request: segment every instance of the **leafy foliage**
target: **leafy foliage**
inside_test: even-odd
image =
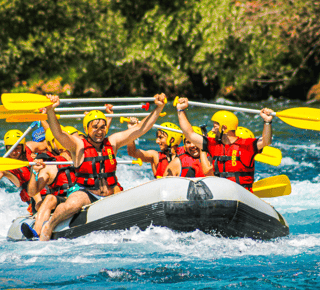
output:
[[[196,98],[213,98],[217,96],[224,96],[236,99],[255,100],[265,98],[271,95],[305,99],[309,88],[319,81],[320,67],[320,44],[318,15],[320,15],[320,3],[312,0],[296,0],[292,1],[274,0],[247,1],[243,0],[192,0],[188,1],[176,0],[131,1],[127,0],[61,0],[57,1],[25,0],[3,0],[0,5],[1,28],[0,35],[0,85],[1,91],[9,90],[47,92],[56,88],[56,93],[79,95],[90,87],[100,94],[104,92],[108,95],[149,95],[162,91],[172,96],[181,95]]]

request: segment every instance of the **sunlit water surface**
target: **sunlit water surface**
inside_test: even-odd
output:
[[[18,191],[4,177],[0,182],[0,288],[82,289],[142,289],[236,289],[240,288],[261,289],[320,289],[320,173],[320,138],[318,132],[299,129],[290,126],[275,118],[273,124],[274,131],[273,146],[281,149],[283,155],[282,164],[278,168],[256,162],[256,180],[275,175],[286,174],[292,182],[292,192],[289,196],[273,198],[267,200],[284,216],[290,227],[290,236],[269,241],[258,241],[250,239],[234,239],[222,238],[196,231],[188,233],[176,232],[166,228],[150,226],[146,231],[134,227],[123,231],[97,232],[72,240],[63,239],[47,242],[8,242],[5,237],[13,219],[26,213],[26,205],[20,201]],[[120,182],[126,189],[152,179],[150,165],[144,163],[142,167],[130,165],[119,165],[117,173]],[[270,100],[264,103],[231,103],[219,99],[220,103],[257,109],[267,105],[278,112],[286,108],[306,106],[294,101],[278,101]],[[188,110],[188,117],[193,125],[207,124],[211,129],[211,116],[215,111],[193,107]],[[252,130],[256,136],[260,135],[264,124],[259,116],[241,113],[236,113],[242,125]],[[139,140],[138,147],[145,149],[158,149],[155,143],[155,130],[151,130]],[[177,122],[176,114],[170,103],[166,109],[169,115],[156,123],[168,121]],[[114,119],[110,133],[125,129],[125,125]],[[6,131],[17,126],[2,121],[3,125],[0,129],[1,140]],[[118,152],[118,160],[129,159],[125,147]],[[75,125],[78,129],[82,129],[80,120],[70,120],[61,124]],[[30,124],[18,124],[20,130],[24,131]],[[0,146],[0,154],[5,154],[2,140]]]

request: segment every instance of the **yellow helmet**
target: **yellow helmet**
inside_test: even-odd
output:
[[[86,134],[88,134],[88,129],[87,131],[88,126],[91,121],[96,120],[102,119],[106,121],[107,124],[107,119],[103,112],[96,110],[92,110],[86,115],[85,116],[83,120],[83,126]]]
[[[173,146],[178,145],[181,143],[182,139],[182,133],[179,133],[163,129],[159,129],[162,131],[166,133],[167,135],[167,145],[169,146]],[[169,122],[164,122],[166,123],[162,123],[161,126],[171,128],[177,130],[181,130],[178,126],[173,123]],[[170,142],[173,137],[174,139],[174,140],[171,144]]]
[[[236,130],[238,126],[238,119],[234,113],[228,111],[222,110],[223,111],[219,111],[214,114],[211,119],[214,123],[215,122],[219,123],[220,127],[219,130],[221,133],[221,129],[223,125],[227,126],[227,130],[226,128],[225,132]]]
[[[215,138],[216,135],[215,132],[211,131],[209,131],[207,135],[207,137],[214,138]]]
[[[236,136],[244,139],[249,138],[255,138],[253,132],[248,129],[244,127],[237,127],[235,134]]]
[[[193,131],[198,134],[202,136],[203,134],[201,128],[197,126],[192,126]],[[184,142],[186,138],[184,134],[183,136],[183,140]]]
[[[47,144],[52,144],[52,146],[54,142],[59,150],[62,149],[64,150],[65,149],[58,141],[54,136],[50,128],[48,128],[45,133],[45,140],[49,143]],[[63,126],[61,126],[61,128],[64,132],[65,131]]]
[[[65,126],[64,128],[64,132],[65,131],[70,135],[75,134],[73,133],[78,133],[78,135],[85,135],[85,134],[75,128],[76,127],[70,126]]]
[[[12,129],[14,130],[10,130],[7,132],[6,133],[4,137],[4,145],[7,146],[7,145],[10,146],[14,145],[20,139],[23,134],[20,130]],[[26,141],[24,137],[19,143],[20,144],[24,145],[23,146],[24,148]]]

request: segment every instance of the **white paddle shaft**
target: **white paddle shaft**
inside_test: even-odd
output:
[[[44,162],[44,164],[49,165],[73,165],[73,161],[47,161],[49,162]],[[134,164],[131,162],[136,160],[121,160],[116,162],[118,163],[116,164]],[[30,167],[31,166],[36,164],[36,162],[29,162]]]
[[[187,102],[191,105],[202,107],[213,108],[218,109],[222,109],[236,111],[251,113],[256,114],[260,114],[260,110],[250,109],[237,107],[231,106],[222,105],[214,104],[203,103],[191,101],[189,101]],[[272,112],[271,114],[272,116],[276,116],[276,112]]]
[[[179,130],[168,127],[165,127],[160,125],[154,124],[153,127],[159,129],[166,130],[179,133],[183,134],[182,130]]]
[[[132,97],[128,97],[130,98],[87,98],[67,99],[60,99],[60,102],[63,103],[74,103],[74,102],[78,103],[101,102],[111,102],[109,103],[116,102],[144,102],[153,101],[155,100],[154,97],[136,97],[138,98]]]
[[[118,117],[144,117],[149,115],[149,113],[120,113],[118,114],[103,114],[107,117],[113,117],[111,118]],[[59,117],[57,118],[61,119],[76,118],[81,118],[85,117],[85,114],[69,114],[67,115],[58,115]]]
[[[90,110],[88,111],[95,110],[104,110],[107,108],[104,106],[98,106],[94,107],[79,107],[61,108],[55,108],[55,112],[61,112],[78,111],[83,111]],[[127,106],[113,106],[113,110],[131,109],[141,109],[142,107],[142,105],[129,105]]]

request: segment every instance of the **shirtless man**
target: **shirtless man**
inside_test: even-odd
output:
[[[70,193],[65,203],[60,204],[56,209],[51,218],[43,227],[40,236],[40,241],[45,241],[49,240],[55,227],[62,221],[67,219],[80,211],[82,207],[106,196],[120,192],[122,189],[115,174],[116,168],[116,161],[115,157],[119,148],[132,142],[150,130],[155,123],[165,105],[166,97],[164,94],[156,94],[155,99],[156,109],[152,112],[137,125],[127,130],[113,134],[106,138],[107,130],[106,131],[107,122],[106,118],[102,112],[94,110],[88,113],[85,117],[83,121],[85,133],[87,134],[87,139],[82,139],[63,133],[53,109],[60,104],[59,96],[48,95],[53,104],[47,108],[48,122],[52,131],[58,142],[68,150],[71,154],[76,172],[76,185],[74,191]],[[95,168],[95,174],[91,169]],[[99,165],[101,161],[103,166]]]

